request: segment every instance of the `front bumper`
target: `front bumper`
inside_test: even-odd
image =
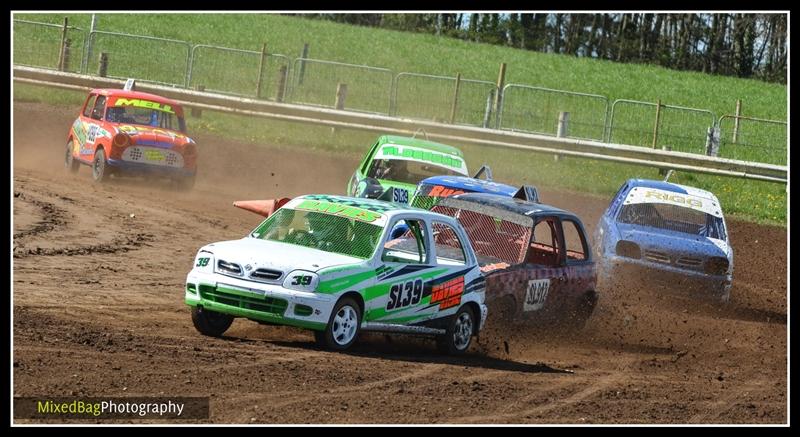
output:
[[[213,311],[254,320],[315,330],[325,330],[336,301],[331,295],[285,289],[280,284],[268,284],[239,279],[217,274],[192,271],[187,276],[185,292],[185,303],[193,307],[200,306]]]
[[[174,177],[190,177],[196,174],[196,169],[181,167],[175,167],[164,165],[150,164],[138,162],[134,162],[117,159],[108,159],[106,164],[113,168],[127,173]]]
[[[676,267],[646,260],[623,257],[615,255],[608,255],[600,264],[600,276],[605,280],[617,280],[629,278],[638,278],[654,284],[660,285],[672,290],[677,290],[716,298],[726,302],[729,298],[732,281],[732,274],[718,275],[712,275],[704,272]]]

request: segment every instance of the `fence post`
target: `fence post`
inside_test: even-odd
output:
[[[81,69],[81,73],[87,74],[90,60],[92,56],[93,43],[92,38],[93,34],[96,29],[97,19],[96,14],[92,14],[89,32],[86,38],[85,45],[86,43],[86,50],[85,57],[80,61],[82,62]]]
[[[672,169],[667,169],[659,168],[659,175],[662,176],[667,176],[671,170]],[[670,151],[672,150],[671,146],[667,145],[664,145],[660,148],[664,151]]]
[[[63,25],[61,35],[60,47],[58,63],[57,65],[59,70],[63,72],[64,58],[64,48],[67,34],[68,24],[68,18],[64,17]]]
[[[562,138],[567,137],[568,135],[569,112],[561,111],[558,116],[557,137]],[[562,154],[557,154],[553,156],[555,161],[560,161],[564,158]]]
[[[498,128],[498,121],[499,113],[502,102],[503,86],[504,88],[506,69],[506,63],[501,63],[498,77],[497,86],[497,93],[495,96],[494,108],[495,114],[495,128]]]
[[[461,78],[461,74],[457,73],[455,84],[453,101],[452,104],[449,124],[453,124],[455,119],[457,108]]]
[[[711,126],[707,131],[706,148],[706,154],[709,156],[717,157],[719,153],[720,139],[720,128]]]
[[[101,52],[99,57],[98,76],[102,77],[106,77],[108,65],[108,54],[105,52]]]
[[[286,84],[287,76],[288,71],[286,66],[281,66],[279,70],[276,98],[277,103],[283,102]]]
[[[335,101],[335,109],[340,110],[344,109],[347,92],[347,84],[342,83],[338,83],[336,92]],[[336,128],[332,126],[331,131],[331,135],[336,134]]]
[[[482,128],[488,128],[490,122],[492,111],[492,107],[494,96],[495,90],[492,90],[487,97],[487,98],[483,122]]]
[[[62,47],[61,64],[59,70],[64,71],[68,71],[70,62],[70,54],[71,40],[66,38]]]
[[[302,85],[304,77],[305,67],[305,60],[308,56],[309,47],[309,43],[304,43],[303,51],[301,55],[300,68],[298,74],[298,85]]]
[[[657,145],[658,130],[659,128],[661,112],[661,108],[662,106],[660,98],[657,102],[656,114],[655,123],[653,131],[653,135],[652,148],[655,149]]]
[[[191,112],[192,117],[197,118],[201,118],[202,116],[202,109],[200,108],[192,107]],[[204,85],[196,85],[195,87],[196,91],[202,92],[206,89]]]
[[[741,99],[737,99],[736,104],[735,112],[734,125],[732,137],[732,143],[737,144],[740,123],[741,109]]]
[[[266,54],[267,47],[266,43],[263,43],[262,46],[259,67],[258,77],[257,81],[256,98],[260,99],[262,94],[262,85],[264,69],[267,53]]]

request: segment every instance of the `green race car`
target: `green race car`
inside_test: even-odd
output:
[[[385,135],[378,138],[357,168],[348,185],[347,193],[355,197],[377,198],[383,193],[391,190],[392,201],[400,203],[409,203],[419,182],[431,176],[470,176],[462,152],[455,147],[418,138]]]

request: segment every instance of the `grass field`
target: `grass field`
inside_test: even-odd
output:
[[[742,99],[745,116],[775,119],[787,119],[787,87],[782,85],[689,72],[678,72],[652,66],[624,64],[524,51],[425,35],[373,29],[277,15],[217,14],[101,14],[97,29],[185,40],[197,44],[210,44],[260,51],[261,43],[266,42],[270,52],[298,57],[304,42],[310,43],[310,57],[387,68],[392,70],[453,76],[457,72],[468,78],[495,81],[500,62],[509,64],[505,81],[603,95],[611,99],[658,100],[668,104],[708,109],[719,115],[732,113],[737,99]],[[531,183],[544,187],[560,187],[609,197],[627,177],[659,177],[656,169],[569,158],[555,163],[551,155],[513,152],[473,147],[464,147],[469,162],[473,168],[485,162],[491,165],[498,180],[516,183]],[[224,133],[258,143],[313,147],[323,153],[362,154],[375,135],[344,130],[332,138],[329,129],[269,121],[265,122],[222,114],[189,120],[190,129]],[[787,193],[784,185],[684,173],[678,173],[672,181],[709,189],[717,194],[727,212],[749,220],[785,224],[787,213]],[[79,105],[83,97],[76,94],[15,85],[15,98],[73,105]],[[61,23],[64,14],[16,14],[15,18]],[[70,14],[70,23],[85,29],[89,27],[90,14]],[[165,47],[163,57],[171,56]],[[368,102],[370,92],[361,99]],[[158,74],[175,74],[166,70]],[[371,82],[366,76],[360,82]]]

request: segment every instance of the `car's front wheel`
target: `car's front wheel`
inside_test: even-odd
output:
[[[183,177],[177,180],[177,188],[181,191],[188,191],[192,190],[195,184],[196,178],[196,174],[190,175],[192,176]]]
[[[93,180],[98,183],[105,182],[108,178],[110,172],[107,166],[105,153],[103,149],[101,148],[96,151],[93,161],[92,168],[92,172]]]
[[[328,325],[324,331],[314,331],[316,341],[320,346],[335,350],[345,350],[351,346],[355,341],[358,335],[360,328],[361,313],[359,305],[350,296],[340,300],[334,308],[331,315]]]
[[[194,326],[198,332],[207,336],[220,337],[230,327],[235,317],[229,315],[208,310],[201,307],[192,307],[191,315]]]
[[[70,172],[74,173],[78,172],[80,167],[80,163],[74,159],[73,152],[74,145],[73,140],[69,140],[66,145],[65,158],[65,166]]]
[[[437,337],[437,346],[440,351],[447,354],[454,355],[463,354],[469,348],[476,324],[475,316],[471,308],[465,305],[461,307],[452,320],[446,331],[446,333]]]

